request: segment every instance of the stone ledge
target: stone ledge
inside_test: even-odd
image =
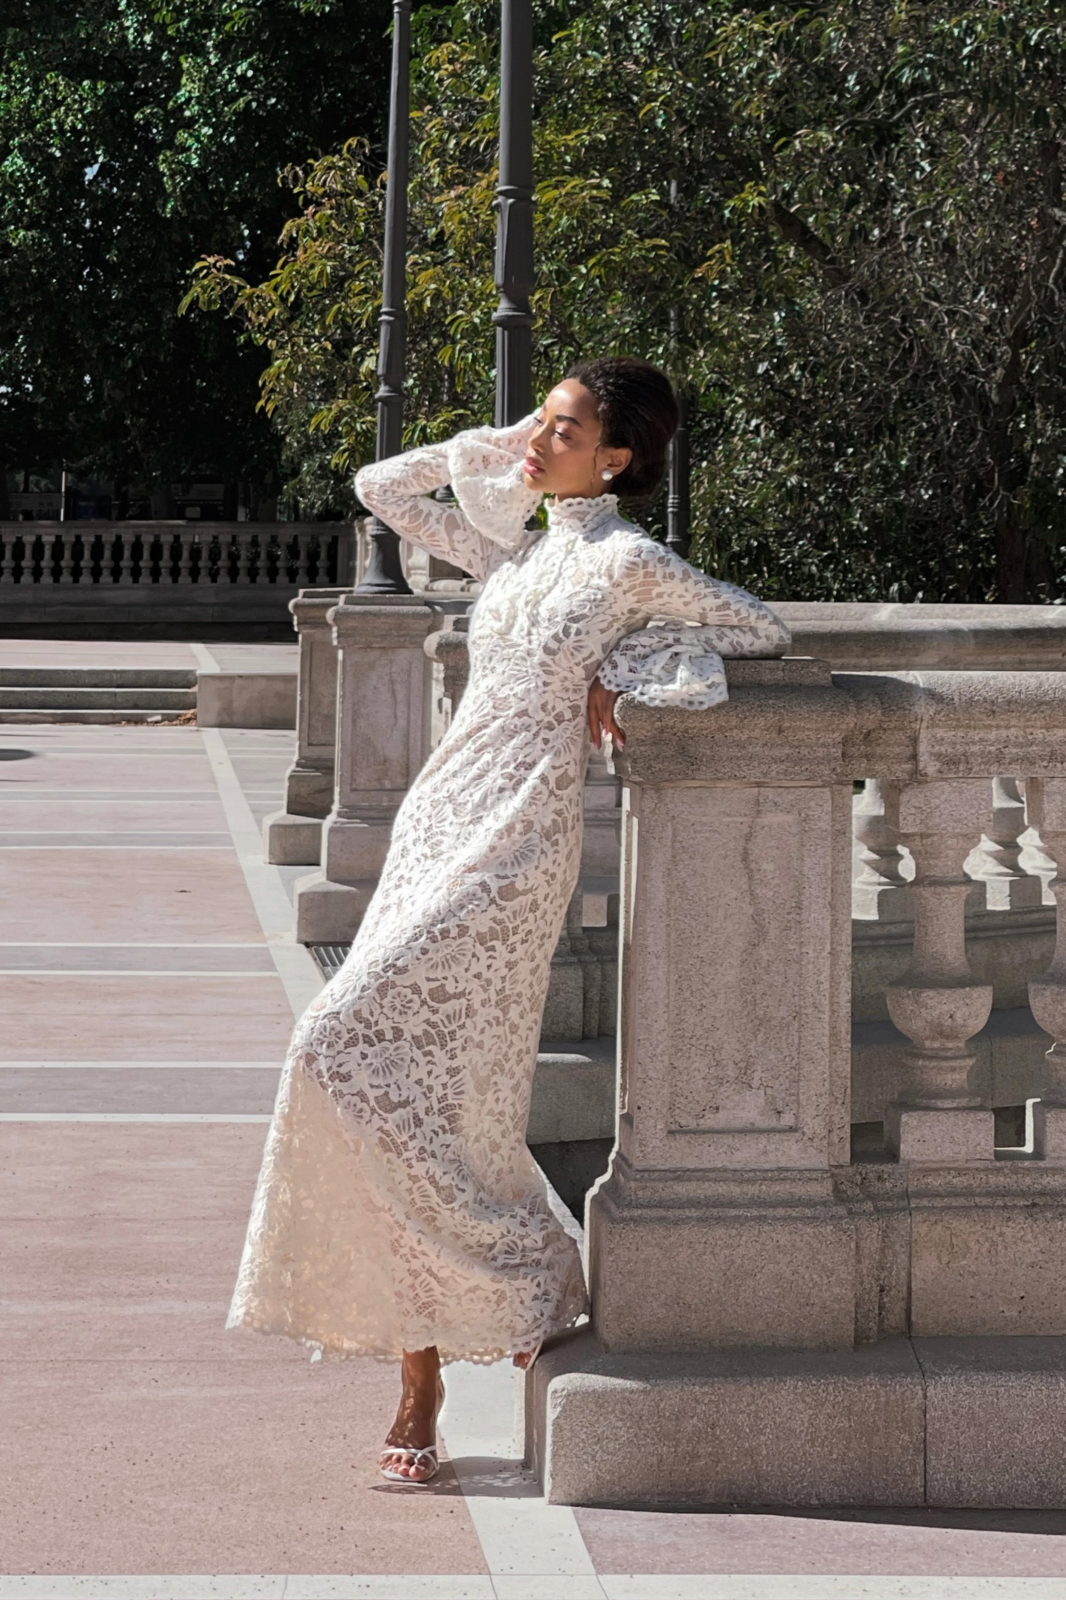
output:
[[[924,1400],[922,1375],[909,1341],[901,1338],[853,1350],[807,1351],[752,1349],[714,1350],[701,1354],[609,1355],[587,1330],[544,1351],[527,1381],[527,1458],[539,1473],[549,1503],[637,1505],[915,1505],[924,1499]]]
[[[526,1459],[536,1469],[550,1504],[632,1506],[870,1506],[1013,1509],[1066,1509],[1066,1337],[899,1338],[839,1351],[710,1350],[702,1354],[610,1355],[587,1329],[548,1344],[525,1384]]]

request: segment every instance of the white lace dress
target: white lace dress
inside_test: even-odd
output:
[[[400,807],[384,872],[344,966],[297,1023],[271,1123],[228,1324],[285,1334],[324,1352],[399,1360],[402,1350],[438,1345],[442,1360],[490,1361],[534,1347],[541,1338],[573,1325],[588,1308],[579,1249],[554,1212],[524,1137],[551,959],[580,867],[587,691],[594,676],[655,704],[714,705],[727,696],[720,655],[780,655],[789,635],[770,611],[747,593],[696,571],[620,516],[613,495],[551,504],[546,531],[524,526],[539,497],[522,488],[519,464],[533,422],[508,430],[483,429],[360,470],[359,497],[400,534],[485,581],[469,626],[470,678],[459,711]],[[451,482],[458,507],[426,498],[427,492]],[[654,617],[677,619],[673,628],[647,627]]]

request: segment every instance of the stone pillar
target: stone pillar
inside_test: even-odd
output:
[[[376,885],[387,851],[395,813],[428,754],[430,735],[430,673],[424,647],[427,635],[441,625],[441,615],[418,597],[352,594],[328,613],[338,654],[335,788],[333,806],[323,826],[322,872],[301,880],[296,891],[296,938],[304,944],[346,943],[352,939]]]
[[[322,820],[329,812],[333,800],[337,683],[337,656],[327,615],[347,591],[338,588],[304,589],[289,604],[299,642],[297,699],[297,746],[295,759],[286,776],[285,808],[264,820],[264,858],[272,864],[317,865],[320,859]]]
[[[1047,1074],[1041,1097],[1034,1107],[1034,1152],[1039,1158],[1066,1161],[1066,779],[1029,779],[1026,784],[1027,821],[1039,834],[1044,847],[1058,868],[1050,886],[1057,908],[1056,946],[1048,970],[1027,984],[1033,1018],[1054,1040],[1046,1056]]]
[[[992,1006],[992,986],[975,982],[965,951],[965,910],[972,883],[963,873],[963,864],[989,818],[990,789],[987,779],[952,779],[903,784],[900,795],[900,836],[915,858],[916,874],[910,890],[914,906],[915,932],[912,959],[902,978],[885,990],[891,1020],[911,1041],[902,1062],[903,1089],[898,1102],[888,1108],[885,1132],[890,1146],[903,1161],[929,1162],[993,1160],[994,1113],[984,1108],[970,1081],[976,1061],[966,1042],[984,1026]]]
[[[752,1343],[797,1346],[850,1346],[854,1337],[854,1238],[850,1216],[834,1195],[829,1168],[848,1160],[851,794],[817,738],[804,745],[801,698],[791,721],[745,719],[747,749],[717,748],[713,733],[739,732],[744,709],[737,701],[699,717],[707,758],[680,744],[668,765],[653,730],[687,714],[626,710],[622,852],[621,1063],[618,1149],[588,1208],[588,1259],[595,1334],[608,1352]],[[818,663],[745,663],[744,679],[778,691],[816,679],[816,702],[836,696]],[[784,744],[795,759],[781,766]]]

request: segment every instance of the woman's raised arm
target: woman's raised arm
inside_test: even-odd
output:
[[[481,580],[499,563],[502,554],[521,539],[526,519],[541,496],[524,488],[521,476],[521,461],[534,424],[532,417],[508,428],[476,428],[463,431],[447,442],[418,448],[359,469],[354,480],[359,499],[398,534]],[[451,504],[430,498],[431,491],[451,483],[459,503]]]

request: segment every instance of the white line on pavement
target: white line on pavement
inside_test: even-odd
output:
[[[262,860],[262,833],[248,804],[219,730],[207,728],[200,731],[247,887],[273,959],[286,990],[294,1015],[299,1016],[324,985],[322,976],[307,950],[295,942],[292,931],[294,916],[293,908],[277,869]]]
[[[594,1588],[576,1575],[517,1574],[511,1577],[477,1574],[139,1575],[15,1575],[0,1578],[0,1600],[584,1600],[591,1594],[598,1600],[1066,1600],[1066,1579],[1051,1577],[1010,1577],[795,1575],[602,1575]]]
[[[446,1400],[440,1427],[498,1597],[504,1594],[498,1582],[510,1578],[566,1579],[547,1600],[603,1600],[603,1593],[571,1508],[546,1504],[532,1475],[523,1469],[515,1443],[516,1385],[520,1381],[510,1361],[485,1366],[460,1362],[449,1364],[444,1373]],[[507,1600],[518,1600],[517,1594],[508,1593]]]

